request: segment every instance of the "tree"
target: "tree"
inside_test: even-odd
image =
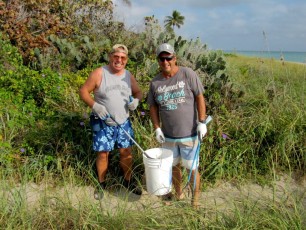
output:
[[[172,28],[173,30],[176,25],[179,29],[180,27],[180,26],[184,24],[184,21],[185,17],[181,15],[181,13],[176,10],[174,10],[172,14],[172,16],[166,16],[166,19],[164,21],[166,30],[167,29]]]
[[[68,53],[72,54],[73,59],[78,59],[78,63],[83,62],[78,54],[87,54],[93,61],[92,54],[93,50],[98,50],[96,44],[89,44],[92,42],[104,41],[108,39],[118,38],[118,34],[124,27],[123,23],[114,23],[113,16],[113,2],[109,0],[105,1],[97,0],[62,1],[63,0],[41,0],[37,1],[29,0],[12,0],[10,1],[0,1],[0,31],[7,36],[12,45],[16,46],[21,54],[25,65],[40,69],[43,65],[43,61],[50,64],[48,58],[53,57],[66,55]],[[124,0],[128,4],[128,0]],[[88,52],[85,51],[88,47]],[[58,58],[53,59],[58,61]]]

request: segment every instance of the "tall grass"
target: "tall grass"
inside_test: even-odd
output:
[[[97,201],[92,198],[93,188],[85,184],[82,178],[77,177],[78,173],[71,169],[55,181],[52,173],[46,172],[44,181],[38,184],[30,183],[25,176],[18,185],[14,182],[15,178],[11,177],[2,178],[0,188],[0,223],[1,229],[304,229],[306,223],[305,198],[305,191],[300,193],[290,193],[279,199],[273,199],[273,195],[259,199],[251,196],[243,196],[231,199],[222,207],[211,205],[209,201],[203,208],[196,210],[184,202],[175,202],[170,206],[164,206],[159,200],[152,198],[154,202],[131,200],[126,192],[117,195],[120,199],[113,198],[119,192],[109,191],[114,195],[107,195],[104,200]],[[232,194],[224,193],[224,197]]]
[[[306,66],[293,63],[282,63],[276,60],[252,58],[232,55],[227,57],[228,65],[228,70],[233,86],[237,90],[241,90],[243,94],[237,103],[233,105],[233,109],[222,114],[215,114],[214,122],[210,129],[207,137],[202,148],[204,178],[240,178],[249,175],[253,178],[262,175],[273,174],[278,171],[285,171],[289,172],[300,171],[304,175],[306,166],[305,145],[306,142],[305,135],[306,126],[305,121],[305,94]],[[219,145],[218,149],[215,148]]]

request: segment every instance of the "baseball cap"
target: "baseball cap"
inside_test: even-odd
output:
[[[175,54],[174,48],[169,44],[167,43],[163,43],[165,44],[162,44],[158,47],[156,51],[156,55],[158,56],[161,54],[159,53],[166,52],[171,54]]]
[[[115,44],[112,48],[111,52],[110,53],[120,52],[124,53],[128,55],[128,50],[126,46],[122,44]]]

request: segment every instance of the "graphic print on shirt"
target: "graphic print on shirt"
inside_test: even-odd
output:
[[[185,84],[182,80],[176,83],[176,84],[168,86],[164,85],[165,86],[159,86],[157,90],[157,98],[156,98],[158,103],[161,107],[162,110],[175,110],[178,108],[178,104],[186,102],[185,101]]]
[[[105,88],[105,92],[107,93],[116,92],[120,92],[123,97],[127,97],[128,98],[131,93],[131,89],[128,86],[126,82],[123,81],[119,83],[122,83],[120,84],[118,83],[115,85],[106,86]]]

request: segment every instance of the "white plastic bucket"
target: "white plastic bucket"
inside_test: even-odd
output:
[[[165,195],[171,191],[172,183],[172,172],[173,154],[171,150],[160,148],[155,148],[144,151],[150,158],[146,157],[143,153],[143,157],[145,169],[146,186],[148,194],[157,195]]]

